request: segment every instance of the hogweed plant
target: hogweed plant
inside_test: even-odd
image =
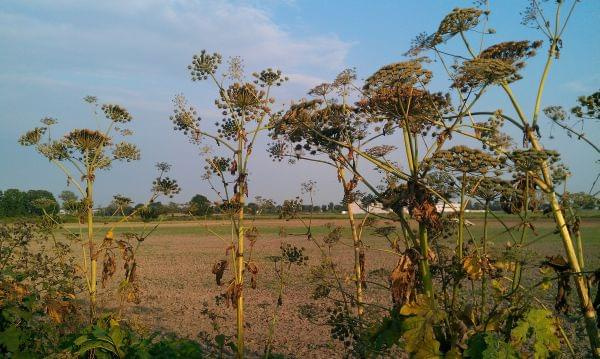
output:
[[[353,83],[356,79],[355,70],[347,69],[340,73],[332,83],[323,83],[310,90],[309,94],[315,99],[292,105],[283,116],[275,118],[271,131],[271,136],[275,141],[269,148],[270,157],[280,161],[285,158],[292,162],[299,160],[310,161],[330,166],[336,173],[342,192],[352,236],[354,255],[354,281],[356,289],[356,310],[359,318],[364,314],[365,252],[361,237],[361,232],[354,213],[355,191],[359,183],[360,175],[358,171],[358,155],[352,150],[370,142],[367,138],[368,124],[360,118],[360,114],[356,107],[348,102],[355,90]],[[328,138],[334,138],[344,145],[331,142]]]
[[[110,104],[99,105],[95,96],[85,96],[84,101],[93,106],[94,117],[98,125],[98,129],[74,129],[59,139],[51,137],[51,128],[59,121],[49,118],[41,119],[42,126],[34,128],[20,137],[19,141],[21,145],[34,147],[38,152],[59,168],[66,177],[68,186],[73,185],[81,196],[79,204],[72,206],[80,219],[80,224],[86,224],[86,232],[73,232],[63,227],[69,237],[80,241],[82,245],[82,265],[78,266],[85,281],[89,303],[89,313],[90,323],[97,319],[97,303],[99,275],[98,270],[98,261],[104,254],[104,266],[101,277],[103,286],[116,270],[115,258],[113,251],[116,245],[122,252],[126,274],[122,292],[129,301],[137,301],[136,287],[130,284],[134,281],[135,265],[133,246],[127,241],[115,239],[114,230],[116,223],[106,232],[100,244],[95,237],[94,214],[94,188],[97,172],[109,170],[116,162],[132,162],[140,159],[140,152],[134,144],[124,141],[123,137],[131,135],[132,131],[126,128],[127,124],[132,121],[132,117],[126,109],[118,105]],[[150,203],[161,194],[172,196],[179,191],[176,181],[163,176],[164,170],[154,183]],[[128,220],[136,213],[134,212],[122,218],[118,223]],[[100,118],[98,108],[102,112],[104,119]]]
[[[530,95],[534,103],[530,117],[526,114],[521,104],[522,100],[512,90],[511,83],[522,79],[521,70],[524,66],[526,59],[535,55],[535,50],[541,47],[542,41],[509,41],[496,44],[482,49],[483,37],[495,32],[487,27],[489,11],[475,8],[467,9],[456,9],[443,20],[438,30],[431,36],[422,35],[418,37],[412,50],[413,54],[429,51],[433,52],[438,60],[444,64],[454,60],[455,65],[445,67],[453,81],[452,86],[459,91],[461,98],[487,87],[499,87],[507,96],[516,115],[515,119],[502,112],[502,117],[523,134],[522,148],[530,153],[546,153],[541,139],[540,120],[541,104],[552,64],[559,59],[566,27],[572,17],[578,1],[555,1],[550,3],[531,0],[524,13],[523,23],[537,29],[547,42],[547,50],[544,67],[537,83],[537,90]],[[591,300],[589,287],[582,271],[581,261],[577,255],[572,235],[560,204],[559,197],[549,158],[541,160],[526,176],[545,194],[560,235],[577,290],[580,302],[579,304],[590,343],[593,356],[600,356],[600,340],[596,323],[597,315]],[[459,35],[460,41],[464,46],[465,54],[451,53],[444,45],[455,35]],[[472,31],[480,22],[483,18],[482,30]],[[582,115],[590,112],[581,108],[574,113]],[[482,35],[476,40],[470,35],[476,32]],[[594,102],[583,100],[585,106]],[[479,114],[474,112],[469,115],[474,118]],[[473,45],[480,43],[479,50]]]
[[[277,279],[278,284],[277,299],[269,328],[267,340],[264,351],[263,356],[264,359],[268,359],[271,355],[272,347],[272,341],[275,331],[280,310],[284,303],[283,299],[285,287],[290,284],[290,272],[292,265],[301,266],[305,266],[309,258],[304,253],[304,248],[282,242],[280,248],[281,252],[281,256],[270,256],[268,259],[273,262],[273,266]]]
[[[549,234],[537,235],[533,222],[534,212],[539,213],[539,194],[543,193],[564,245],[571,274],[576,284],[585,325],[594,355],[600,355],[595,310],[590,298],[590,291],[573,240],[573,224],[567,223],[557,190],[565,167],[558,165],[557,153],[543,149],[540,139],[539,116],[545,83],[551,64],[558,57],[566,24],[571,17],[577,1],[556,1],[554,22],[547,20],[539,3],[533,0],[525,13],[525,22],[534,24],[549,39],[549,48],[539,85],[531,118],[526,116],[510,84],[522,79],[526,59],[533,57],[542,45],[542,41],[509,41],[483,48],[484,40],[494,32],[488,25],[489,10],[477,8],[455,9],[445,17],[432,35],[419,35],[409,53],[414,59],[385,66],[365,80],[357,106],[363,119],[379,124],[382,138],[399,132],[404,154],[403,164],[389,160],[392,151],[379,156],[342,141],[334,135],[328,135],[309,121],[300,122],[303,128],[329,143],[347,148],[392,177],[387,177],[387,187],[380,190],[368,185],[363,176],[359,177],[376,195],[379,200],[395,212],[408,240],[408,246],[390,277],[400,314],[408,330],[403,330],[406,351],[416,355],[473,354],[502,345],[511,347],[521,345],[537,331],[533,347],[521,346],[520,351],[546,357],[558,349],[556,336],[560,334],[569,347],[569,342],[558,322],[549,321],[549,311],[531,295],[522,280],[523,266],[529,261],[524,248]],[[515,229],[502,222],[511,238],[502,259],[491,261],[479,253],[480,247],[475,245],[475,253],[465,253],[465,198],[477,196],[477,186],[467,180],[479,171],[479,159],[491,159],[482,167],[488,172],[499,164],[492,153],[508,163],[515,177],[511,187],[486,198],[500,197],[506,210],[519,216],[518,235],[512,233]],[[427,182],[433,158],[441,162],[439,170],[459,172],[460,198],[457,244],[453,259],[462,264],[452,274],[440,268],[439,249],[448,221],[435,207],[436,202],[447,202],[446,195]],[[455,307],[447,303],[444,283],[446,273],[456,282],[466,277],[472,282],[491,276],[494,296],[482,295],[481,309],[490,308],[484,315],[478,313],[479,320],[466,319],[463,315],[477,299],[468,300]],[[434,74],[425,68],[426,60],[418,56],[426,51],[432,53],[451,80],[450,95],[427,90]],[[492,87],[500,87],[507,96],[517,117],[513,117],[500,110],[479,111],[473,110]],[[488,154],[472,152],[443,150],[446,144],[458,138],[480,142]],[[515,147],[501,129],[508,125],[516,127],[523,135],[522,145]],[[466,54],[456,54],[444,46],[456,37],[465,45]],[[402,215],[405,207],[418,228],[414,229]],[[474,35],[478,37],[480,49],[476,51],[471,42]],[[485,343],[478,348],[464,350],[479,341]],[[506,321],[503,328],[494,325],[500,321]],[[488,121],[478,121],[479,116],[488,116]],[[290,110],[315,104],[308,102]],[[561,9],[567,7],[566,15],[561,17]],[[594,100],[582,99],[587,106]],[[539,238],[527,240],[531,233]],[[590,113],[583,108],[575,113]],[[440,280],[443,288],[435,288]],[[419,275],[414,275],[417,265]]]
[[[304,199],[300,197],[284,201],[280,213],[280,218],[287,222],[294,221],[299,222],[304,231],[299,233],[289,233],[282,231],[281,236],[304,236],[316,246],[321,256],[320,263],[311,267],[309,281],[315,286],[312,295],[313,300],[329,299],[333,303],[333,307],[328,307],[327,313],[323,314],[311,304],[306,305],[300,308],[300,315],[318,325],[326,325],[330,327],[332,338],[341,341],[348,353],[362,356],[366,354],[364,347],[360,341],[368,323],[365,317],[366,310],[371,304],[367,302],[362,303],[364,312],[359,315],[353,307],[358,308],[358,300],[356,294],[347,290],[345,285],[349,279],[339,268],[341,263],[337,260],[332,252],[342,241],[344,227],[334,225],[330,223],[325,225],[326,231],[322,237],[313,233],[312,213],[314,194],[316,190],[316,182],[310,180],[301,184],[301,193],[308,196],[309,201],[308,205],[311,210],[308,214],[302,212]],[[356,229],[362,232],[362,225]],[[354,277],[350,281],[355,282]],[[294,250],[290,253],[299,252]]]
[[[222,62],[222,55],[215,53],[211,54],[203,50],[200,54],[194,56],[191,63],[188,67],[193,81],[211,81],[216,87],[218,94],[215,104],[222,116],[215,124],[216,129],[203,123],[194,108],[189,105],[182,94],[174,98],[175,111],[171,118],[175,129],[183,132],[193,144],[199,146],[206,159],[206,173],[204,177],[209,183],[221,200],[220,208],[231,220],[232,235],[229,241],[221,237],[226,243],[231,259],[220,262],[217,272],[222,272],[230,265],[235,277],[227,283],[226,297],[236,310],[237,342],[237,356],[241,359],[244,355],[244,293],[246,272],[251,272],[254,285],[258,267],[245,252],[246,239],[250,233],[245,223],[245,205],[248,194],[249,166],[255,144],[261,133],[267,130],[271,118],[278,115],[272,109],[275,100],[271,95],[272,88],[281,86],[287,79],[279,70],[268,69],[252,74],[253,81],[246,81],[244,77],[243,64],[239,58],[232,58],[227,69],[219,75],[218,71]],[[219,153],[211,156],[212,150],[205,146],[214,142]]]

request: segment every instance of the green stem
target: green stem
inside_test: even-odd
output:
[[[433,298],[434,296],[433,283],[428,260],[428,256],[429,248],[427,228],[424,223],[419,223],[419,237],[421,256],[420,265],[420,269],[425,293],[428,297]]]
[[[97,279],[97,254],[94,245],[94,241],[93,237],[94,233],[93,228],[93,180],[91,179],[95,175],[90,171],[88,171],[87,178],[86,198],[87,210],[87,226],[88,242],[90,261],[89,291],[90,301],[90,323],[94,322],[96,315],[96,301]]]
[[[482,241],[482,255],[485,261],[487,257],[487,250],[488,228],[488,220],[489,204],[489,200],[486,200],[485,205],[484,219]],[[485,311],[486,295],[487,290],[486,285],[487,285],[486,274],[484,270],[482,277],[481,290],[481,301],[480,318],[480,322],[482,319]]]
[[[465,201],[466,179],[466,172],[463,172],[462,176],[461,189],[460,199],[459,220],[458,235],[457,248],[458,260],[462,263],[464,251],[464,226],[465,220],[464,216],[465,208]]]

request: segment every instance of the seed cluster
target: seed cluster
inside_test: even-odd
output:
[[[477,57],[471,60],[464,61],[461,66],[455,66],[457,73],[454,78],[453,87],[457,88],[464,92],[491,84],[510,83],[521,79],[523,77],[517,72],[525,66],[524,59],[535,55],[535,50],[541,46],[541,41],[510,41],[497,44],[490,47],[481,52]]]
[[[222,61],[222,57],[219,53],[208,54],[206,50],[202,50],[200,54],[193,56],[192,64],[188,65],[188,70],[190,70],[192,81],[206,80],[210,76],[214,75]]]
[[[104,112],[106,117],[114,122],[121,123],[126,123],[131,121],[132,117],[126,109],[118,105],[110,104],[103,104],[102,107],[102,111]]]

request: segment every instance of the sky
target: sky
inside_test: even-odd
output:
[[[87,95],[97,96],[100,102],[116,103],[126,107],[134,117],[131,127],[135,135],[129,139],[140,147],[143,159],[134,163],[115,164],[112,170],[98,175],[96,189],[97,204],[106,205],[117,192],[140,202],[148,197],[157,162],[166,161],[173,165],[170,175],[179,181],[182,191],[174,200],[183,203],[197,193],[216,199],[202,179],[204,160],[181,133],[173,131],[169,118],[172,111],[172,97],[182,92],[198,110],[203,120],[210,124],[219,117],[213,105],[216,93],[209,83],[191,82],[187,67],[193,55],[201,50],[242,57],[247,74],[270,67],[281,69],[291,80],[275,92],[278,108],[306,96],[306,92],[316,84],[331,81],[344,68],[355,68],[360,78],[365,78],[383,65],[403,60],[411,41],[419,32],[434,32],[443,16],[454,8],[472,6],[472,1],[453,0],[387,1],[247,0],[113,0],[95,1],[73,0],[1,0],[0,8],[0,188],[47,189],[57,194],[69,187],[60,171],[30,148],[18,146],[19,135],[39,124],[38,120],[49,115],[61,121],[52,132],[65,133],[72,128],[95,127],[90,108],[81,99]],[[600,89],[600,43],[597,39],[600,1],[584,0],[577,6],[564,35],[560,59],[553,65],[542,104],[571,107],[578,96]],[[258,195],[279,201],[299,195],[301,182],[316,179],[318,203],[339,202],[341,194],[335,175],[329,169],[308,163],[292,165],[272,162],[264,151],[267,139],[259,141],[251,164],[250,198]],[[554,139],[548,137],[550,126],[547,120],[542,120],[544,144],[562,152],[565,161],[574,174],[568,185],[572,191],[587,190],[600,168],[595,162],[598,157],[583,144],[554,129]],[[544,39],[540,33],[519,23],[526,4],[524,0],[491,0],[490,24],[497,34],[485,39],[485,45],[507,40]],[[523,72],[524,78],[513,87],[528,114],[533,108],[533,97],[544,61],[543,51],[530,61]],[[509,104],[499,91],[490,91],[480,108],[509,108]],[[437,90],[447,90],[448,75],[435,70],[437,75],[431,85]],[[590,125],[584,130],[595,142],[600,142],[600,128]],[[439,63],[431,63],[430,68],[439,70]]]

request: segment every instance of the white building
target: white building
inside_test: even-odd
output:
[[[436,211],[439,213],[448,213],[459,212],[460,210],[460,203],[456,203],[452,202],[448,203],[444,202],[438,202],[436,205]]]
[[[380,203],[376,203],[371,205],[364,209],[363,207],[355,202],[350,205],[351,210],[355,214],[364,214],[368,211],[369,213],[376,214],[388,214],[393,212],[389,209],[384,209],[382,204]],[[342,214],[346,214],[348,212],[346,211],[342,211]]]

